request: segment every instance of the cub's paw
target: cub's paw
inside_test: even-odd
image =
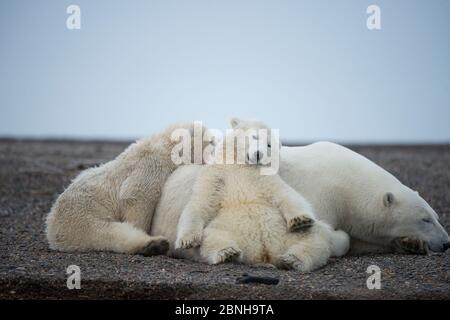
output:
[[[158,237],[153,239],[142,249],[138,253],[142,255],[147,256],[161,255],[166,253],[169,249],[169,241],[166,239],[162,237]]]
[[[202,234],[201,232],[199,233],[188,233],[177,238],[176,242],[175,243],[175,249],[188,249],[200,246],[202,239]]]
[[[226,248],[225,248],[213,253],[211,257],[208,258],[210,264],[218,264],[236,260],[237,259],[241,256],[242,252],[238,247],[235,247],[231,246]]]
[[[398,238],[394,240],[394,243],[398,249],[403,252],[413,254],[421,254],[425,255],[429,252],[428,245],[423,241],[418,239],[406,237],[402,237],[404,238]]]
[[[306,215],[301,215],[293,218],[288,221],[288,231],[291,232],[297,232],[304,231],[310,228],[314,225],[315,221],[314,219]]]
[[[285,254],[280,257],[279,265],[281,269],[294,270],[301,271],[303,272],[308,271],[305,265],[299,258],[292,254]]]

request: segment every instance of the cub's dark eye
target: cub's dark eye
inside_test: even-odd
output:
[[[267,148],[271,148],[271,144],[266,145],[269,147]]]
[[[432,221],[432,220],[428,218],[425,218],[421,220],[426,223],[431,223]]]

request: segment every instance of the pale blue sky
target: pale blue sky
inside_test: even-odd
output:
[[[381,1],[347,0],[342,1],[180,0],[107,1],[103,0],[41,1],[1,0],[0,5],[0,136],[42,137],[133,138],[149,134],[179,120],[202,120],[210,127],[225,128],[231,116],[259,118],[280,129],[282,138],[308,141],[324,139],[345,142],[450,142],[450,0],[409,0]],[[372,32],[366,28],[366,7],[375,3],[381,7],[382,30]],[[69,31],[66,27],[66,9],[71,3],[81,6],[82,30]]]

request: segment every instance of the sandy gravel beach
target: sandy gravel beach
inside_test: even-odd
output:
[[[53,201],[82,169],[111,160],[126,147],[127,143],[118,142],[47,141],[15,140],[2,139],[0,146],[0,299],[46,298],[53,299],[67,298],[74,299],[85,298],[208,299],[301,299],[306,298],[329,299],[415,298],[450,299],[450,253],[434,254],[428,256],[406,255],[371,255],[334,259],[325,267],[311,273],[302,274],[294,271],[285,271],[250,267],[234,264],[210,266],[185,260],[178,260],[163,256],[152,257],[132,256],[110,253],[62,253],[49,250],[44,233],[44,219]],[[396,175],[403,182],[418,191],[440,215],[442,223],[446,229],[450,231],[450,145],[430,146],[350,146]],[[279,285],[247,284],[236,284],[236,278],[245,273],[275,277],[280,279]],[[378,265],[382,271],[382,290],[368,290],[366,286],[367,267],[373,264]],[[66,268],[73,263],[81,268],[81,290],[68,290],[66,286]]]

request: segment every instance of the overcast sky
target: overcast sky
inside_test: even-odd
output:
[[[0,136],[67,137],[126,139],[150,134],[178,120],[202,120],[210,127],[225,128],[231,116],[251,117],[263,120],[280,131],[282,137],[289,140],[311,141],[324,139],[341,142],[450,142],[450,0],[365,1],[361,0],[333,1],[190,0],[124,1],[101,0],[41,1],[1,0],[0,5]],[[69,30],[66,26],[66,7],[76,3],[81,9],[81,30]],[[381,30],[368,30],[366,8],[375,3],[381,8]]]

